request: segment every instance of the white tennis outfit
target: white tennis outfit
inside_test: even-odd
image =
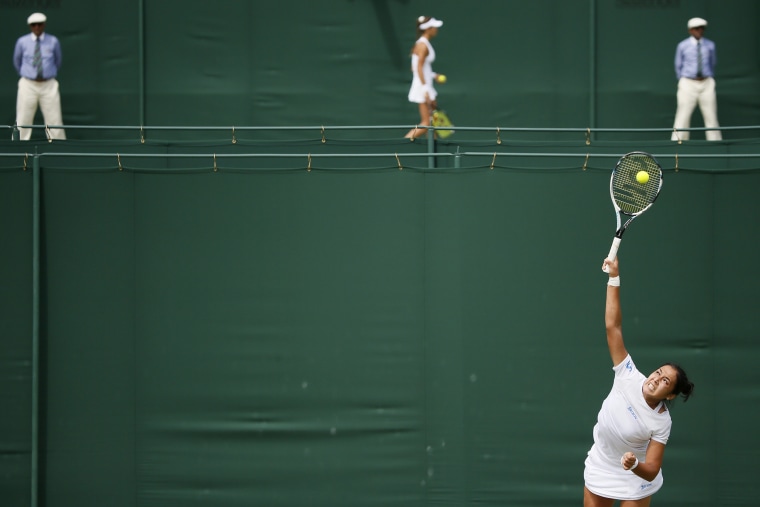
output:
[[[615,375],[612,389],[603,403],[593,430],[594,443],[589,452],[585,464],[584,478],[586,487],[593,493],[603,497],[619,500],[637,500],[651,495],[660,489],[663,483],[662,470],[653,481],[647,481],[622,467],[621,458],[627,452],[633,452],[641,463],[645,462],[646,452],[650,440],[654,440],[663,444],[667,444],[672,424],[670,414],[667,409],[660,413],[663,406],[663,401],[654,410],[646,403],[641,389],[647,377],[638,371],[629,354],[622,362],[613,368]]]
[[[437,96],[437,92],[434,87],[434,74],[432,68],[432,64],[435,59],[435,52],[429,40],[424,36],[419,38],[417,42],[423,42],[428,47],[428,55],[424,61],[422,69],[425,81],[424,86],[418,73],[418,68],[419,56],[415,53],[412,54],[411,61],[411,68],[413,75],[413,80],[408,95],[408,101],[415,103],[425,103],[425,93],[427,90],[430,100],[435,100]]]

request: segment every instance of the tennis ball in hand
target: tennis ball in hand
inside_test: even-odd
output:
[[[649,174],[645,171],[641,170],[643,171],[639,171],[636,175],[636,180],[641,184],[646,184],[649,180]]]
[[[447,79],[446,75],[442,74],[438,74],[436,78],[436,81],[441,84],[442,84],[446,83]]]

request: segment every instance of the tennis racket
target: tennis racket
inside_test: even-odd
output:
[[[434,127],[452,127],[453,125],[446,113],[442,110],[435,110],[433,113],[433,119],[432,123]],[[435,132],[439,138],[445,139],[451,135],[456,131],[448,129],[436,129]]]
[[[663,181],[663,174],[660,165],[652,155],[644,152],[631,152],[620,158],[613,170],[610,182],[610,195],[616,214],[616,232],[607,259],[615,260],[624,233],[633,220],[649,209],[657,198],[662,187]],[[622,224],[623,217],[628,217],[626,221]],[[607,265],[604,271],[608,271]]]

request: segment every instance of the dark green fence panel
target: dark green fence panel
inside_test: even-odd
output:
[[[577,0],[481,1],[463,6],[458,0],[430,3],[383,0],[298,1],[278,4],[231,0],[217,2],[165,0],[110,4],[91,0],[74,2],[0,2],[0,47],[8,48],[6,72],[0,73],[0,103],[4,104],[2,124],[14,124],[17,77],[9,60],[15,39],[29,30],[24,23],[31,10],[44,10],[48,16],[48,31],[61,39],[65,59],[60,75],[64,122],[73,125],[388,125],[412,125],[418,121],[417,108],[406,99],[410,82],[409,53],[415,39],[415,19],[422,14],[432,14],[446,22],[434,42],[437,54],[434,68],[448,76],[448,82],[440,87],[440,103],[456,124],[513,127],[671,128],[676,104],[676,84],[673,62],[677,43],[688,36],[685,22],[696,14],[709,20],[708,35],[718,46],[717,84],[721,125],[755,125],[760,107],[756,91],[760,86],[760,39],[754,27],[760,16],[760,4],[752,0],[704,1]],[[69,130],[69,138],[115,137],[111,130],[84,132]],[[725,132],[725,138],[747,137],[747,133]],[[207,139],[200,133],[184,133],[184,138]],[[631,140],[632,133],[602,137]],[[697,111],[692,126],[703,126]]]
[[[64,66],[59,77],[67,125],[213,125],[225,130],[68,130],[70,141],[2,142],[2,152],[47,153],[42,156],[40,468],[40,505],[125,505],[567,505],[579,502],[584,458],[596,412],[611,382],[602,323],[603,276],[598,269],[615,225],[605,187],[612,159],[583,156],[646,149],[661,155],[666,177],[662,199],[632,227],[622,248],[626,336],[643,370],[672,359],[685,364],[698,386],[692,402],[674,409],[674,433],[665,460],[666,485],[655,502],[701,506],[754,504],[760,496],[752,470],[757,457],[758,381],[754,368],[758,271],[752,261],[759,230],[750,208],[758,181],[758,159],[720,157],[757,152],[756,131],[724,130],[725,143],[703,143],[700,131],[684,146],[667,141],[675,109],[674,51],[690,16],[704,16],[718,48],[719,117],[722,125],[756,125],[760,108],[756,1],[538,0],[422,3],[387,0],[262,4],[254,2],[0,2],[0,46],[7,48],[6,72],[0,73],[1,124],[14,124],[16,79],[9,56],[30,12],[41,9],[64,46]],[[0,159],[0,401],[0,494],[4,505],[27,505],[32,499],[32,178],[21,157]],[[340,125],[414,125],[418,113],[406,99],[414,20],[420,13],[442,17],[435,68],[449,76],[439,101],[460,127],[452,141],[437,143],[436,170],[428,170],[427,143],[402,141],[404,126],[371,133],[328,128]],[[663,128],[662,132],[560,132],[496,131],[496,127]],[[270,132],[244,129],[256,125],[312,125],[314,129]],[[573,153],[559,157],[510,156],[510,152]],[[493,126],[493,133],[466,131],[462,125]],[[241,154],[284,154],[298,157],[230,157]],[[108,157],[71,157],[71,153],[109,153]],[[372,153],[388,154],[378,158],[344,157]]]
[[[23,170],[23,158],[0,158],[0,407],[0,497],[6,505],[28,505],[31,491],[30,478],[31,463],[32,349],[32,313],[31,309],[32,295],[32,211],[31,172]]]
[[[583,464],[596,414],[612,380],[603,327],[604,276],[599,269],[613,232],[614,218],[608,196],[610,153],[675,148],[680,158],[661,153],[666,185],[655,207],[634,224],[621,248],[627,344],[644,371],[669,360],[683,363],[698,386],[694,399],[674,408],[674,430],[665,459],[666,485],[656,500],[664,504],[745,505],[758,496],[751,480],[758,386],[753,374],[757,269],[749,259],[759,232],[752,215],[743,212],[758,182],[757,157],[729,158],[752,152],[753,143],[694,143],[688,145],[595,143],[561,147],[524,144],[525,155],[509,158],[510,146],[497,146],[500,156],[463,156],[460,169],[447,162],[438,169],[388,167],[358,156],[332,167],[326,158],[318,168],[274,167],[259,159],[223,159],[228,166],[177,168],[181,160],[127,158],[137,152],[209,155],[207,145],[107,145],[124,156],[122,171],[113,162],[76,155],[42,155],[42,245],[40,498],[44,505],[250,505],[463,504],[565,505],[581,501]],[[30,323],[31,177],[20,165],[2,170],[3,230],[11,247],[3,249],[3,326],[9,353],[2,356],[3,398],[11,416],[3,419],[4,497],[25,505],[30,492]],[[48,154],[66,145],[43,143],[36,148]],[[368,146],[365,154],[395,147]],[[466,144],[447,147],[465,154]]]

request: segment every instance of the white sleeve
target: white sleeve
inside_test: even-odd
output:
[[[629,353],[619,364],[614,366],[613,370],[615,373],[615,379],[625,379],[634,378],[641,375],[638,370]]]

